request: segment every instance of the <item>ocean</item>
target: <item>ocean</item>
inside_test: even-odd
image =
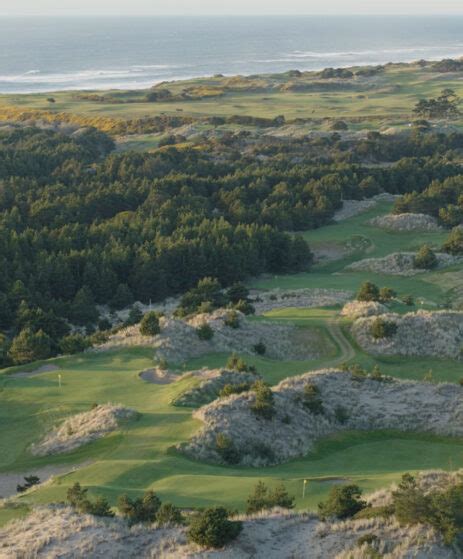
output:
[[[0,18],[0,93],[40,92],[79,89],[130,89],[145,88],[162,81],[218,74],[228,75],[282,72],[290,69],[311,70],[333,67],[456,57],[463,56],[463,16],[404,17],[355,16],[243,17],[72,17],[49,18],[42,17]]]

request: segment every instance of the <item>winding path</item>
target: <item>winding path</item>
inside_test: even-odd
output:
[[[335,366],[347,362],[355,357],[355,351],[348,340],[343,332],[338,319],[327,320],[326,325],[329,333],[337,345],[340,351],[340,355],[331,361],[330,360],[330,365]]]

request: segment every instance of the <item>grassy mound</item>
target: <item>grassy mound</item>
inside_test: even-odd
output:
[[[272,392],[272,401],[266,410],[272,412],[263,414],[257,406],[259,400],[255,394],[247,393],[214,402],[195,412],[195,417],[204,421],[204,427],[182,450],[189,455],[200,460],[227,463],[228,456],[243,465],[258,467],[281,463],[306,454],[311,451],[318,440],[345,430],[368,430],[393,429],[401,431],[430,433],[449,436],[463,436],[463,426],[461,420],[463,416],[463,386],[449,384],[435,385],[423,382],[399,381],[388,377],[372,378],[334,370],[325,370],[294,377],[281,382]],[[228,442],[226,455],[223,451],[223,438]]]

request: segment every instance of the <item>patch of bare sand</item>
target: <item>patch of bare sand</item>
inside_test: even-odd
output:
[[[143,371],[139,373],[139,377],[146,382],[153,384],[162,385],[170,384],[179,380],[179,376],[167,370],[163,370],[158,368],[151,368]]]
[[[24,484],[24,477],[33,475],[39,477],[41,486],[42,485],[50,481],[53,477],[73,472],[83,467],[87,466],[90,462],[86,462],[78,465],[62,465],[58,466],[54,465],[50,465],[39,468],[34,468],[28,471],[16,472],[0,473],[0,498],[6,498],[11,497],[17,494],[16,488],[18,484]]]
[[[27,378],[35,376],[44,373],[51,372],[59,370],[58,366],[52,364],[48,364],[40,367],[32,371],[19,371],[14,373],[10,375],[9,374],[10,378]]]

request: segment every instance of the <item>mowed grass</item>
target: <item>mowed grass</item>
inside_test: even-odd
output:
[[[184,507],[222,504],[242,510],[247,496],[256,482],[262,479],[273,485],[282,479],[297,497],[297,507],[313,508],[329,489],[331,477],[353,480],[367,490],[381,487],[399,478],[403,471],[463,466],[463,441],[446,438],[389,432],[361,433],[345,433],[321,442],[310,456],[276,467],[261,469],[219,467],[189,460],[177,452],[174,447],[189,438],[201,425],[190,416],[192,410],[170,406],[170,402],[191,380],[163,386],[144,383],[138,376],[138,372],[152,364],[150,350],[124,350],[104,353],[88,354],[59,361],[63,387],[58,387],[57,372],[45,373],[29,378],[4,378],[0,422],[0,471],[26,471],[32,473],[45,464],[87,464],[79,470],[60,477],[52,484],[19,499],[21,503],[44,503],[62,500],[68,487],[78,480],[94,494],[104,494],[114,503],[121,492],[135,495],[152,488],[164,499]],[[123,426],[121,430],[71,453],[55,457],[33,458],[27,449],[52,423],[65,415],[89,409],[93,403],[109,402],[121,403],[138,410],[143,416]],[[268,380],[281,376],[275,371],[282,370],[281,377],[302,372],[308,364],[278,363],[256,357],[256,362]],[[311,480],[305,501],[301,497],[302,481],[306,478]],[[0,523],[16,514],[12,509],[0,514]],[[214,356],[214,364],[220,365],[225,356]],[[22,507],[17,514],[25,514]]]
[[[399,295],[414,295],[420,307],[439,306],[446,303],[446,289],[437,282],[428,281],[425,274],[409,277],[346,271],[345,267],[355,261],[365,258],[380,258],[395,252],[415,252],[424,244],[428,244],[438,250],[449,234],[445,232],[411,232],[403,233],[388,231],[369,225],[369,221],[374,217],[387,214],[392,210],[393,204],[388,202],[381,202],[375,207],[350,219],[314,230],[305,232],[303,236],[314,249],[318,246],[353,246],[354,250],[343,258],[335,261],[317,265],[308,273],[260,278],[251,282],[252,287],[262,289],[326,288],[357,291],[363,282],[371,281],[381,286],[389,286],[396,290]],[[362,247],[356,251],[357,246]]]

